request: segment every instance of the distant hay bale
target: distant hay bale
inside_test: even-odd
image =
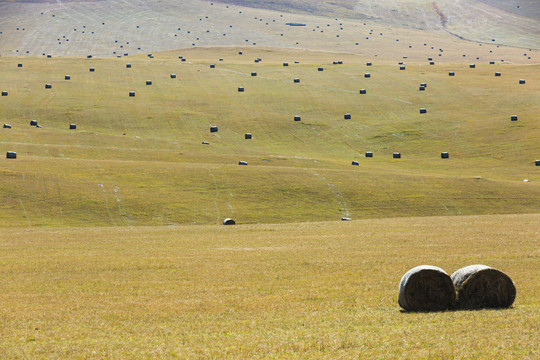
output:
[[[516,296],[516,289],[514,284],[510,277],[503,272],[484,265],[471,265],[460,269],[453,273],[451,277],[457,292],[457,306],[462,309],[501,308],[508,308],[513,304]]]
[[[373,152],[367,152],[366,151],[365,156],[367,159],[368,157],[371,158],[373,157]]]
[[[130,91],[129,93],[129,97],[135,97],[135,92],[134,91]]]
[[[501,73],[499,72],[495,72],[495,76],[498,77],[502,76],[501,75]]]
[[[519,84],[524,84],[527,82],[523,79],[520,79],[519,82]]]
[[[2,91],[1,96],[8,96],[8,91]]]
[[[431,61],[430,60],[429,65],[435,65],[435,62]]]
[[[65,75],[65,80],[70,80],[71,79],[70,75]]]
[[[427,109],[425,108],[420,108],[419,112],[421,113],[419,114],[423,114],[427,113]]]
[[[294,78],[293,82],[296,83],[300,83],[300,79],[298,78]]]
[[[126,68],[131,68],[132,66],[129,62],[127,65],[126,63]]]
[[[449,157],[449,153],[447,152],[442,152],[441,154],[441,158],[444,159],[448,159]]]
[[[146,80],[146,85],[152,85],[152,81],[150,80]]]
[[[249,164],[245,161],[239,161],[238,165],[242,166],[246,166]]]
[[[175,79],[176,78],[176,74],[171,74],[170,77],[171,79]]]
[[[356,166],[360,165],[359,164],[359,162],[357,161],[352,161],[351,165]]]
[[[540,166],[540,160],[535,160],[535,164],[536,166]]]
[[[360,89],[359,93],[362,94],[366,94],[366,92],[367,94],[366,89]]]
[[[257,75],[257,72],[251,72],[251,76],[254,77],[258,76]]]
[[[318,71],[320,72],[324,71],[324,68],[322,67],[318,67]]]
[[[77,125],[75,124],[70,124],[69,129],[71,130],[75,130],[77,127]]]
[[[94,56],[91,55],[87,55],[87,59],[90,59]]]
[[[238,87],[238,92],[244,92],[244,87]]]
[[[30,126],[37,126],[38,124],[37,120],[31,120],[30,122]]]
[[[6,156],[7,159],[16,159],[17,157],[17,156],[16,152],[12,151],[7,151]]]
[[[352,219],[347,217],[343,217],[342,216],[341,221],[352,221]]]
[[[284,67],[288,67],[290,65],[286,62],[284,62],[283,65]]]
[[[400,70],[406,70],[406,67],[404,66],[400,66]]]
[[[419,86],[419,91],[425,91],[425,87],[423,86]]]
[[[393,158],[396,159],[400,159],[401,157],[401,153],[396,152],[394,153],[393,154]]]
[[[367,62],[366,65],[367,66],[372,66],[372,63],[371,62]]]
[[[11,129],[13,127],[9,124],[3,124],[3,128],[7,129]]]
[[[455,72],[451,71],[450,73],[449,71],[449,76],[455,76]]]
[[[91,67],[90,69],[89,67],[89,72],[95,72],[95,68]]]
[[[241,51],[238,52],[239,55],[243,55],[243,52]]]
[[[18,63],[18,67],[21,68],[23,67],[23,64],[22,63]]]
[[[210,130],[211,133],[218,132],[218,126],[212,126],[211,125]]]
[[[210,68],[215,68],[215,64],[210,64]]]
[[[450,277],[445,271],[438,267],[427,265],[422,265],[414,268],[405,273],[400,282],[399,289],[398,303],[404,310],[411,311],[442,311],[452,308],[455,302],[456,296],[454,285]]]
[[[490,61],[489,63],[490,65],[494,65],[496,63],[494,61]]]
[[[205,141],[203,141],[202,144],[205,145],[209,145],[209,142]]]
[[[50,84],[46,84],[45,87],[45,89],[51,89],[52,87],[52,85]]]
[[[235,225],[236,223],[233,219],[227,218],[223,221],[223,225]]]
[[[427,87],[427,83],[420,83],[420,86],[423,86],[425,89]]]
[[[475,64],[471,64],[470,63],[469,68],[475,68]]]
[[[294,121],[300,121],[301,119],[301,117],[297,115],[295,116],[294,117]]]
[[[347,113],[348,114],[344,114],[344,119],[347,119],[345,120],[350,119],[351,119],[351,114]]]
[[[371,74],[369,73],[365,73],[364,76],[366,78],[370,78],[371,76]]]
[[[182,62],[186,62],[186,58],[182,58],[181,60]]]
[[[511,115],[511,121],[517,121],[518,120],[518,116],[516,115]]]
[[[252,134],[250,133],[245,133],[245,139],[252,139]]]

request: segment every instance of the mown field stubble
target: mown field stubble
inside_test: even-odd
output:
[[[0,350],[4,358],[76,358],[271,358],[280,359],[333,358],[532,359],[536,357],[540,330],[538,285],[540,219],[538,215],[495,215],[481,216],[381,219],[339,222],[223,227],[211,226],[38,229],[5,229],[0,235],[1,260],[0,305]],[[516,283],[518,294],[515,306],[507,310],[455,311],[435,313],[401,313],[397,304],[397,288],[401,275],[414,266],[425,263],[438,265],[451,272],[465,265],[481,263],[505,270]]]

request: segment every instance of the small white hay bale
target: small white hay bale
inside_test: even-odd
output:
[[[226,218],[223,222],[223,225],[234,225],[236,224],[235,220],[234,220],[230,218]]]
[[[446,272],[440,268],[428,265],[422,265],[409,270],[402,278],[400,282],[399,289],[398,303],[404,309],[408,311],[442,311],[453,307],[456,298],[456,294],[453,282]]]
[[[451,277],[457,292],[457,307],[464,309],[501,308],[508,308],[514,303],[516,295],[516,289],[514,284],[510,277],[503,272],[484,265],[471,265],[460,269],[453,273]]]

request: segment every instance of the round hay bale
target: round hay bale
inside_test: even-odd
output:
[[[11,129],[13,127],[9,124],[3,124],[3,128],[7,129]]]
[[[343,217],[342,216],[341,221],[352,221],[352,219],[347,217]]]
[[[366,159],[367,157],[372,158],[373,156],[373,152],[366,152],[365,155]]]
[[[345,120],[350,119],[351,119],[351,114],[347,113],[348,114],[344,114],[344,118]]]
[[[146,80],[146,85],[152,85],[152,81],[150,80]]]
[[[65,80],[70,80],[71,79],[70,75],[65,75]]]
[[[252,134],[250,133],[245,133],[245,139],[252,139]]]
[[[475,68],[475,64],[471,64],[470,63],[469,68]]]
[[[52,87],[52,85],[50,84],[46,84],[45,87],[45,89],[51,89]]]
[[[69,129],[71,130],[75,130],[77,127],[77,125],[75,124],[70,124]]]
[[[95,72],[95,68],[89,68],[89,72]]]
[[[457,292],[457,307],[464,309],[501,308],[508,308],[514,303],[516,295],[516,289],[514,284],[510,277],[503,272],[484,265],[471,265],[460,269],[453,273],[451,277]]]
[[[245,161],[239,161],[238,165],[245,166],[246,166],[249,164]]]
[[[535,164],[536,166],[540,166],[540,160],[535,160]]]
[[[175,79],[176,78],[176,74],[171,74],[170,77],[171,79]]]
[[[393,158],[396,159],[400,159],[401,157],[401,153],[396,152],[394,153],[393,154]]]
[[[419,91],[425,91],[425,87],[423,86],[419,86]]]
[[[318,71],[320,72],[324,71],[324,68],[322,67],[318,67]]]
[[[455,76],[455,72],[451,71],[453,72],[449,72],[449,76]]]
[[[129,93],[129,97],[135,97],[135,92],[134,91],[130,91]]]
[[[215,68],[215,64],[210,64],[210,68]]]
[[[30,122],[30,126],[37,126],[38,124],[37,120],[31,120]]]
[[[499,72],[495,72],[495,77],[500,77],[501,75],[501,73]]]
[[[362,94],[366,94],[366,92],[367,94],[366,89],[360,89],[359,93]]]
[[[524,84],[527,82],[523,79],[520,79],[519,82],[519,84]]]
[[[298,78],[296,78],[292,81],[295,83],[300,83],[300,79]]]
[[[244,87],[238,87],[238,92],[244,92]]]
[[[453,307],[456,297],[454,285],[450,277],[445,271],[438,267],[427,265],[422,265],[409,270],[402,278],[400,282],[399,289],[398,303],[404,310],[411,311],[442,311]]]
[[[297,115],[295,116],[294,117],[294,121],[301,121],[301,117]]]
[[[21,68],[23,67],[23,64],[22,63],[18,63],[18,67]]]
[[[257,72],[251,72],[251,76],[254,77],[258,76],[257,75]]]
[[[370,73],[365,73],[364,76],[366,78],[370,78],[371,77]]]
[[[359,162],[357,161],[352,161],[351,165],[356,166],[360,165],[359,164]]]
[[[449,159],[449,153],[447,152],[442,152],[441,154],[441,158],[444,159]]]
[[[8,91],[2,91],[1,96],[8,96]]]
[[[218,132],[218,126],[211,126],[210,128],[210,132]]]
[[[235,225],[236,223],[233,219],[227,218],[223,221],[223,225]]]
[[[128,63],[127,65],[126,63],[126,68],[131,68],[132,66],[132,65]]]
[[[517,121],[518,120],[518,116],[516,115],[511,115],[511,121]]]
[[[423,108],[420,108],[419,112],[421,113],[419,114],[423,114],[427,113],[427,109]]]
[[[288,67],[290,65],[286,62],[284,62],[283,65],[284,67]]]
[[[372,63],[371,62],[367,62],[366,65],[367,66],[372,66]]]
[[[6,158],[9,159],[16,159],[17,157],[17,156],[16,152],[10,151],[9,150],[6,154]]]
[[[400,66],[400,70],[406,70],[406,67],[404,66]]]

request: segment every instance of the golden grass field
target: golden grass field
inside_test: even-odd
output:
[[[3,230],[0,236],[0,273],[0,350],[3,359],[33,358],[38,359],[144,359],[255,358],[278,359],[362,358],[379,359],[537,359],[540,328],[539,246],[540,216],[536,214],[358,220],[351,222],[308,223],[275,225],[84,228],[43,229],[17,228]],[[464,265],[486,264],[504,271],[515,281],[518,292],[514,307],[506,310],[456,311],[433,313],[401,313],[397,304],[399,278],[409,269],[419,264],[434,264],[451,273]]]

